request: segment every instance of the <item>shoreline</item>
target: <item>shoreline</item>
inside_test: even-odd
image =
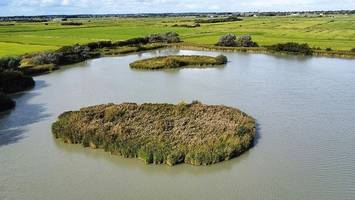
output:
[[[189,43],[178,43],[174,44],[169,44],[168,47],[184,50],[210,51],[232,52],[236,53],[240,52],[245,53],[255,54],[278,55],[284,56],[291,55],[297,56],[314,57],[340,58],[343,59],[355,59],[355,52],[348,51],[332,50],[334,51],[318,50],[314,50],[313,55],[305,55],[294,53],[282,52],[278,52],[269,50],[265,47],[223,47],[212,45],[197,44]]]

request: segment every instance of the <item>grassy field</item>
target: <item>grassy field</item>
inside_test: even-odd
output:
[[[227,33],[244,34],[250,34],[259,45],[268,45],[286,42],[294,42],[309,43],[311,47],[330,48],[337,50],[349,50],[355,47],[355,15],[337,15],[335,16],[313,17],[253,17],[243,18],[243,21],[222,23],[206,24],[201,24],[201,27],[192,28],[180,27],[171,27],[175,24],[193,24],[194,18],[187,17],[183,18],[117,18],[95,19],[77,19],[77,21],[83,22],[83,26],[62,26],[60,22],[38,23],[15,23],[15,25],[8,26],[4,25],[6,23],[0,23],[0,57],[4,56],[17,55],[32,52],[55,49],[65,45],[72,45],[78,43],[85,43],[100,40],[120,40],[157,33],[172,31],[179,33],[184,41],[188,43],[199,44],[215,44],[220,36]]]

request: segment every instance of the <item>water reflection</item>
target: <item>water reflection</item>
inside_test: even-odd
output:
[[[11,144],[15,143],[24,138],[24,133],[26,129],[25,126],[30,125],[34,123],[39,122],[49,116],[45,113],[46,109],[44,104],[35,104],[31,103],[31,100],[40,94],[39,90],[49,86],[43,81],[36,81],[36,85],[33,90],[27,91],[13,95],[12,94],[12,98],[16,101],[16,105],[15,109],[4,113],[0,114],[0,147]]]

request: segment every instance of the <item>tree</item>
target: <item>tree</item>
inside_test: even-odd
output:
[[[244,35],[237,37],[236,46],[241,47],[258,47],[258,44],[257,43],[252,41],[252,37],[249,35]]]
[[[257,43],[252,41],[252,37],[248,35],[245,35],[237,36],[233,34],[229,34],[222,36],[217,44],[218,46],[233,47],[258,47],[258,45]]]
[[[228,35],[221,36],[217,44],[219,46],[231,47],[236,46],[236,35],[232,34],[226,34]]]

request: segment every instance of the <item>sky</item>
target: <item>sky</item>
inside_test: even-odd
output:
[[[38,15],[63,14],[117,14],[140,13],[192,12],[234,12],[257,11],[297,11],[320,10],[355,10],[355,0],[0,0],[0,16]]]

